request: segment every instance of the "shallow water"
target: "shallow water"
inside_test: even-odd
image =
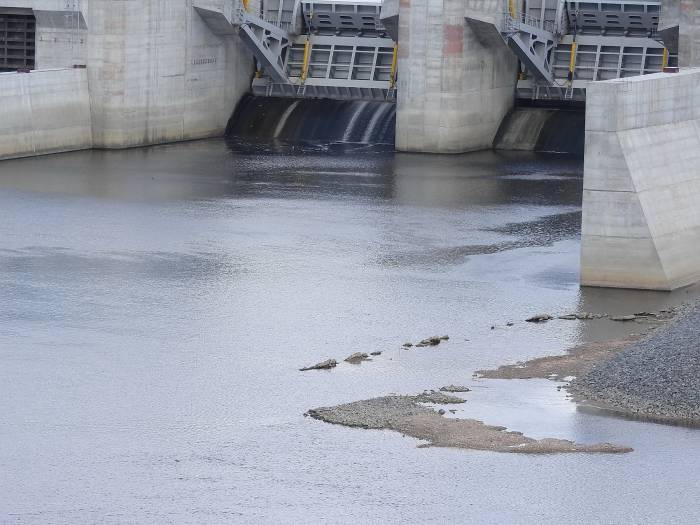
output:
[[[365,147],[244,144],[214,140],[116,152],[83,152],[1,163],[0,175],[0,523],[158,522],[203,523],[395,522],[526,523],[699,523],[700,431],[582,413],[549,381],[471,380],[474,370],[561,351],[578,342],[624,335],[644,327],[607,321],[555,321],[539,326],[522,322],[529,315],[580,310],[619,314],[658,309],[698,295],[697,287],[668,294],[578,288],[581,161],[564,157],[485,153],[457,156],[401,155]],[[585,443],[608,441],[635,447],[632,454],[529,456],[415,447],[419,442],[394,433],[343,428],[302,417],[306,409],[396,392],[409,394],[451,383],[473,386],[457,415],[501,424],[535,437],[561,437]],[[297,372],[299,367],[357,351],[384,351],[382,356],[358,366],[343,364],[331,372]],[[451,340],[435,349],[399,350],[402,342],[448,333]]]

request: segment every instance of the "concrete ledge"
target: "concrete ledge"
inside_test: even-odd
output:
[[[233,35],[237,34],[237,28],[233,27],[234,21],[234,6],[232,0],[193,0],[193,6],[215,35]]]
[[[586,147],[582,233],[582,285],[671,290],[700,280],[700,69],[691,69],[674,74],[659,74],[593,83],[587,93]]]

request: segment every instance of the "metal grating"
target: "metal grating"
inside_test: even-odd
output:
[[[567,2],[570,26],[579,33],[627,36],[653,36],[658,27],[660,8],[660,2],[623,0],[606,0],[605,2],[577,1]]]
[[[0,72],[16,71],[20,69],[33,69],[35,64],[35,42],[36,22],[31,10],[19,10],[12,10],[0,11]]]
[[[383,26],[380,19],[381,9],[381,2],[358,2],[350,0],[331,0],[327,1],[305,0],[303,4],[303,14],[306,25],[313,32],[319,34],[347,36],[357,34],[364,36],[386,36],[386,30]]]

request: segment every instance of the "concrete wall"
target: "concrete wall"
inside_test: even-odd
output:
[[[83,69],[52,70],[21,74],[15,73],[0,73],[0,106],[3,115],[0,121],[0,159],[34,155],[90,148],[92,144],[90,109],[87,72]]]
[[[75,65],[87,65],[87,45],[88,35],[86,23],[84,16],[80,11],[48,11],[34,9],[36,20],[36,43],[35,69],[60,68],[69,68]]]
[[[37,17],[37,69],[87,64],[87,70],[62,72],[50,71],[28,75],[9,74],[0,80],[1,97],[6,101],[0,121],[1,157],[15,156],[88,147],[122,148],[222,135],[238,100],[249,90],[253,69],[252,56],[235,34],[224,36],[214,34],[193,7],[193,0],[0,0],[4,6],[33,8]],[[54,131],[67,130],[61,139]],[[46,138],[37,132],[46,128]],[[52,117],[42,122],[43,114]],[[16,101],[18,105],[10,107],[10,101]]]
[[[700,280],[700,69],[688,69],[675,74],[658,74],[594,83],[588,87],[582,235],[582,285],[588,285],[665,290],[674,289]]]
[[[489,15],[502,12],[502,2],[495,0],[401,0],[399,10],[399,50],[397,96],[397,125],[396,146],[399,151],[454,153],[490,148],[502,119],[513,106],[517,69],[517,60],[500,38],[489,41],[480,38],[465,20],[466,11]]]
[[[193,8],[191,0],[91,0],[88,21],[89,41],[88,68],[92,105],[94,141],[96,147],[119,148],[221,135],[238,99],[248,90],[253,68],[251,56],[235,36],[225,37],[214,35]]]

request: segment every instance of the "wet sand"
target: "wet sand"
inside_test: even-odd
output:
[[[475,373],[478,377],[490,379],[527,379],[538,378],[564,381],[570,377],[579,377],[587,373],[598,363],[625,349],[631,344],[641,338],[641,336],[631,336],[623,339],[604,342],[591,342],[582,344],[569,349],[565,355],[540,357],[521,363],[504,365],[494,370],[480,370]]]

